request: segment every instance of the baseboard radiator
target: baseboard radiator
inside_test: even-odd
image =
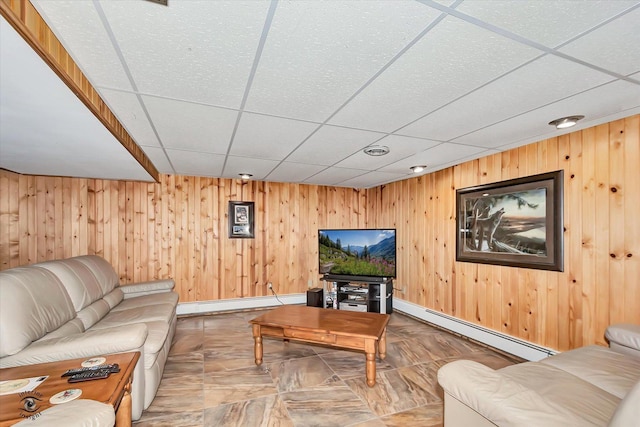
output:
[[[409,315],[471,339],[508,353],[530,361],[537,361],[543,359],[556,353],[554,350],[540,346],[530,342],[516,338],[500,332],[471,323],[400,299],[394,298],[393,305],[394,310],[400,311]]]
[[[554,354],[555,351],[466,321],[399,299],[394,297],[393,304],[393,309],[481,343],[527,360],[537,361]],[[306,304],[306,294],[288,294],[277,297],[271,296],[179,303],[177,309],[177,315],[192,315],[274,307],[283,304]]]

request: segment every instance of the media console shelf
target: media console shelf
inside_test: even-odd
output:
[[[361,311],[392,314],[393,308],[393,280],[390,278],[369,278],[358,276],[326,275],[322,278],[325,295],[332,289],[334,283],[336,284],[337,294],[338,309],[354,311]],[[324,302],[326,308],[326,298]]]

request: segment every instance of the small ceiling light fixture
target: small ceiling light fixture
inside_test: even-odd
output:
[[[377,145],[372,145],[367,147],[363,150],[365,154],[372,156],[381,156],[385,155],[389,153],[389,147],[385,146]]]
[[[252,174],[244,173],[239,173],[240,177],[244,180],[248,180],[253,176]]]
[[[577,124],[578,121],[585,117],[582,115],[576,115],[574,116],[570,116],[557,119],[550,122],[548,124],[554,126],[558,129],[563,129],[571,127]]]
[[[410,167],[410,171],[411,170],[415,173],[419,173],[425,170],[428,167],[425,165],[416,165],[418,166],[414,166]]]

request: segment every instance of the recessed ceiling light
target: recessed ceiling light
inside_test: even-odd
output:
[[[557,119],[550,122],[549,121],[549,125],[555,126],[558,129],[563,129],[571,127],[577,124],[578,121],[584,118],[584,116],[582,115],[575,115]]]
[[[416,165],[418,166],[413,166],[409,168],[415,173],[419,173],[425,170],[428,167],[425,165]]]
[[[251,178],[252,176],[252,174],[245,173],[241,173],[240,175],[239,173],[240,177],[244,180],[247,180]]]
[[[367,147],[363,150],[365,154],[372,156],[380,156],[385,155],[389,153],[389,147],[385,146],[377,145],[373,145]]]

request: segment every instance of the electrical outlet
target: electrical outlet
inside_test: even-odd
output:
[[[313,286],[313,282],[314,281],[310,280],[308,282],[308,287],[310,290]]]
[[[273,288],[273,286],[271,282],[270,282],[267,284],[268,290],[272,290]]]

